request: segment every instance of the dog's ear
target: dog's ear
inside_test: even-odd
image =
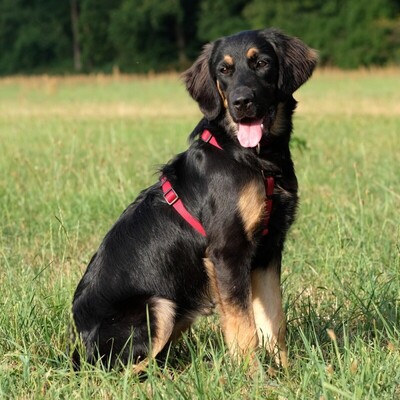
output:
[[[267,40],[273,47],[278,58],[279,64],[279,74],[278,87],[284,96],[290,95],[298,89],[311,75],[317,63],[318,57],[316,50],[310,48],[297,38],[288,36],[275,29],[269,29],[262,32]]]
[[[188,91],[194,100],[198,102],[200,109],[207,119],[212,120],[216,118],[221,112],[221,99],[215,82],[211,74],[209,65],[213,50],[214,44],[210,43],[205,46],[201,54],[191,67],[182,74],[182,78]]]

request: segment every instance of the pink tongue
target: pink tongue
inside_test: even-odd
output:
[[[262,137],[262,130],[261,126],[262,120],[258,120],[250,123],[238,123],[238,132],[237,137],[240,143],[243,147],[251,148],[257,146],[260,141]]]

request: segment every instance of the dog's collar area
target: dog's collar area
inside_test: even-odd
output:
[[[209,130],[205,129],[202,133],[200,137],[204,142],[209,143],[215,147],[219,148],[220,150],[224,150],[223,149],[218,143],[216,139]]]
[[[194,217],[186,208],[182,201],[170,182],[164,174],[160,179],[164,199],[168,205],[172,206],[179,215],[191,226],[204,237],[207,237],[206,232],[201,222]],[[264,173],[263,175],[265,186],[265,208],[266,212],[263,227],[261,234],[264,236],[268,234],[269,230],[269,222],[272,209],[272,199],[275,183],[274,177],[270,176],[264,177]],[[223,148],[218,143],[216,139],[209,130],[204,130],[200,136],[203,141],[223,151]],[[259,146],[258,151],[259,153]]]

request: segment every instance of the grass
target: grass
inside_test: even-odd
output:
[[[306,146],[294,146],[293,153],[301,190],[301,203],[298,218],[289,236],[284,257],[283,280],[284,302],[288,320],[288,344],[291,367],[288,372],[276,370],[266,354],[260,353],[265,369],[249,377],[245,363],[237,365],[227,357],[216,316],[200,320],[181,342],[172,347],[166,365],[150,364],[147,380],[141,382],[130,368],[109,372],[85,365],[79,374],[72,371],[66,347],[71,297],[90,257],[109,227],[143,187],[154,182],[156,167],[186,147],[186,137],[199,119],[200,114],[175,75],[146,78],[129,77],[9,78],[0,80],[0,288],[0,398],[33,399],[50,398],[153,399],[395,399],[400,398],[400,151],[400,95],[398,89],[400,70],[355,72],[320,71],[295,95],[300,102],[295,119],[295,138]]]

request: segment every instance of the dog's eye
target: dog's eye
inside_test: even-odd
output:
[[[256,67],[257,69],[266,67],[268,64],[268,62],[264,60],[258,60],[256,63]]]
[[[230,68],[227,67],[227,66],[223,66],[220,68],[220,72],[223,74],[228,74],[230,72]]]

